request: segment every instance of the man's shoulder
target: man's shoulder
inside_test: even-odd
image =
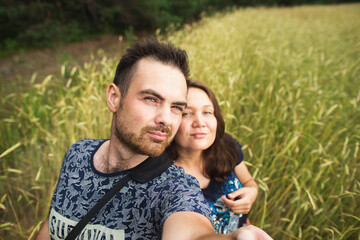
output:
[[[89,139],[85,138],[71,145],[68,149],[65,155],[64,160],[69,161],[80,160],[84,158],[82,157],[87,157],[92,156],[106,139]]]
[[[181,211],[187,211],[200,213],[210,219],[210,210],[204,197],[201,191],[200,186],[196,178],[186,173],[185,173],[184,169],[173,164],[164,172],[160,176],[157,183],[153,185],[149,188],[152,193],[155,193],[158,199],[161,199],[160,203],[162,209],[166,209],[167,211],[164,216],[163,221],[169,216],[173,213]]]
[[[93,139],[85,138],[83,139],[82,139],[72,144],[71,147],[82,146],[98,145],[99,144],[109,139]]]
[[[199,190],[200,186],[196,178],[189,174],[185,173],[184,169],[174,164],[173,164],[161,175],[161,179],[165,184],[169,184],[179,186],[184,186],[194,188]]]
[[[108,139],[91,139],[85,138],[73,144],[69,147],[68,151],[84,151],[98,149],[99,146]]]

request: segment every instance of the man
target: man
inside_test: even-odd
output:
[[[186,52],[169,45],[160,43],[154,39],[148,39],[129,48],[118,64],[113,84],[108,85],[106,97],[108,108],[113,114],[110,138],[105,140],[85,139],[71,146],[65,155],[59,178],[51,203],[49,216],[39,233],[37,239],[65,239],[69,232],[112,186],[126,175],[131,169],[152,157],[166,157],[163,152],[172,140],[181,122],[182,112],[186,106],[187,87],[186,82],[189,72]],[[141,183],[131,180],[115,195],[85,227],[79,235],[79,239],[217,239],[235,237],[235,235],[223,236],[215,235],[209,217],[209,209],[195,180],[175,165],[171,165],[161,175],[146,183]]]

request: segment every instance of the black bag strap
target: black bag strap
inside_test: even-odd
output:
[[[90,221],[117,192],[129,181],[133,179],[140,183],[145,183],[153,179],[158,176],[168,168],[172,164],[172,160],[164,153],[158,157],[154,158],[149,158],[131,170],[129,174],[128,174],[117,182],[96,204],[76,225],[70,232],[64,240],[74,240],[79,235],[82,230]]]

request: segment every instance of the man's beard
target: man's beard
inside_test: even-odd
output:
[[[170,144],[172,140],[172,132],[170,128],[160,125],[157,127],[146,127],[142,128],[139,134],[137,134],[131,131],[130,127],[126,127],[123,122],[120,122],[117,115],[115,123],[115,135],[121,143],[125,145],[133,151],[138,154],[145,155],[152,157],[159,156]],[[167,134],[166,135],[166,139],[162,140],[151,139],[147,134],[148,132],[152,132],[155,131]]]

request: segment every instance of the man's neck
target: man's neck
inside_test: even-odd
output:
[[[122,171],[133,168],[148,158],[148,156],[137,154],[132,151],[125,146],[115,138],[113,137],[108,141],[107,141],[101,145],[94,155],[94,166],[99,172],[106,173],[113,173]]]

